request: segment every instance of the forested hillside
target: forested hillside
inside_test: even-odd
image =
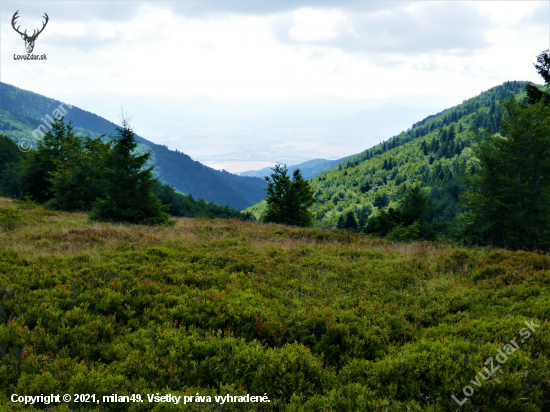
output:
[[[412,125],[410,129],[354,156],[336,166],[322,172],[311,180],[311,185],[315,192],[316,202],[311,209],[316,215],[315,227],[336,227],[339,218],[351,211],[359,222],[365,222],[367,217],[378,210],[390,206],[396,206],[404,193],[413,185],[419,183],[429,194],[434,205],[429,220],[438,221],[451,227],[459,210],[458,199],[461,190],[459,180],[462,169],[474,174],[477,163],[470,148],[473,142],[473,131],[482,128],[491,133],[498,133],[504,107],[498,101],[512,95],[523,101],[525,97],[525,82],[511,81],[490,89],[456,106],[424,119]],[[265,208],[265,201],[249,209],[256,217],[260,216]]]
[[[228,205],[237,209],[243,209],[262,200],[265,194],[264,189],[267,185],[263,179],[251,177],[243,177],[217,171],[192,160],[189,156],[183,153],[170,150],[164,146],[155,144],[142,137],[135,135],[139,144],[138,150],[143,152],[152,150],[152,155],[149,164],[154,165],[156,174],[162,182],[169,184],[179,191],[221,205]],[[40,119],[47,115],[52,116],[53,111],[58,107],[61,102],[0,82],[0,132],[6,135],[16,142],[24,138],[36,142],[31,133],[42,123]],[[96,137],[102,134],[110,135],[115,133],[115,125],[108,120],[74,106],[66,113],[65,121],[72,121],[78,134]]]

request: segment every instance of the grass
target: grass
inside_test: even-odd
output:
[[[292,228],[232,220],[178,219],[175,227],[155,227],[92,223],[85,214],[56,213],[28,203],[0,199],[0,218],[18,222],[0,230],[0,356],[0,410],[168,411],[172,410],[249,411],[550,411],[550,293],[550,257],[543,254],[485,249],[470,249],[430,242],[399,243],[337,231]],[[27,395],[90,393],[102,400],[103,396],[140,394],[145,403],[64,403],[27,405],[9,402],[11,394]],[[480,380],[480,387],[471,383],[502,347],[526,328],[526,319],[540,325],[506,360],[494,376]],[[175,404],[147,402],[147,394],[211,397],[205,401]],[[214,396],[269,396],[269,402],[219,404]],[[471,385],[474,392],[461,407],[451,397],[464,400],[464,386]]]

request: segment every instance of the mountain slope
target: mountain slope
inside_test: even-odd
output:
[[[328,169],[356,155],[352,155],[343,158],[334,160],[320,159],[315,159],[287,167],[290,175],[297,169],[301,170],[303,178],[309,180],[324,170]],[[250,176],[263,178],[265,176],[273,174],[271,166],[257,171],[247,171],[240,174],[242,176]]]
[[[512,95],[524,100],[525,82],[514,81],[504,83],[465,101],[461,104],[426,118],[414,124],[412,128],[382,143],[360,153],[332,168],[322,172],[310,181],[317,201],[311,209],[316,215],[316,227],[334,227],[340,215],[353,211],[358,218],[365,217],[383,207],[394,206],[411,185],[418,183],[430,190],[435,206],[430,219],[438,218],[452,221],[458,210],[459,180],[462,166],[469,172],[475,172],[476,161],[470,148],[473,142],[472,129],[484,128],[491,133],[497,133],[504,108],[497,101]],[[257,217],[261,215],[265,207],[265,201],[248,209]]]
[[[162,182],[172,185],[179,191],[221,205],[228,205],[237,209],[243,209],[262,200],[265,196],[266,182],[262,179],[233,175],[217,171],[193,160],[187,155],[178,151],[171,151],[167,147],[155,144],[137,135],[138,151],[153,151],[150,164],[154,165],[156,174]],[[31,133],[41,124],[45,115],[51,116],[62,102],[0,82],[0,133],[4,133],[17,143],[22,139],[29,139],[36,144],[36,140]],[[115,124],[101,117],[74,106],[66,113],[65,120],[72,121],[76,131],[80,134],[95,137],[102,134],[111,135],[116,134]]]

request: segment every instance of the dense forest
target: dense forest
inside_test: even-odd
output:
[[[181,152],[169,150],[166,146],[155,144],[137,135],[138,149],[139,153],[153,152],[147,164],[155,166],[155,176],[160,178],[161,182],[173,186],[177,191],[221,205],[228,205],[233,208],[241,210],[262,200],[265,196],[266,182],[261,178],[239,176],[215,170],[193,160],[187,155]],[[40,124],[45,115],[51,115],[61,102],[0,82],[0,132],[17,143],[22,139],[28,139],[36,143],[32,133]],[[115,133],[116,125],[99,116],[76,107],[67,111],[65,118],[67,122],[72,121],[75,132],[80,135],[95,138],[103,134],[107,136]]]

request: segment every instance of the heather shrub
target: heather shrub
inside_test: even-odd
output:
[[[550,266],[548,256],[539,253],[457,248],[433,242],[391,242],[355,234],[232,221],[179,219],[176,227],[102,224],[90,223],[84,215],[45,211],[40,207],[25,210],[1,203],[2,216],[16,215],[25,225],[0,237],[0,405],[8,410],[93,411],[144,411],[161,410],[262,411],[369,410],[380,411],[435,410],[493,411],[547,411],[550,406],[550,366],[548,356],[550,344]],[[93,393],[97,396],[159,394],[211,396],[211,401],[184,405],[137,403],[27,405],[8,402],[12,393],[23,395]],[[484,380],[486,362],[515,337],[519,347],[500,367],[499,373]],[[270,403],[216,403],[214,396],[269,396]],[[527,339],[520,333],[531,319],[539,326]],[[451,396],[464,400],[463,387],[470,385],[475,391],[460,407]]]

